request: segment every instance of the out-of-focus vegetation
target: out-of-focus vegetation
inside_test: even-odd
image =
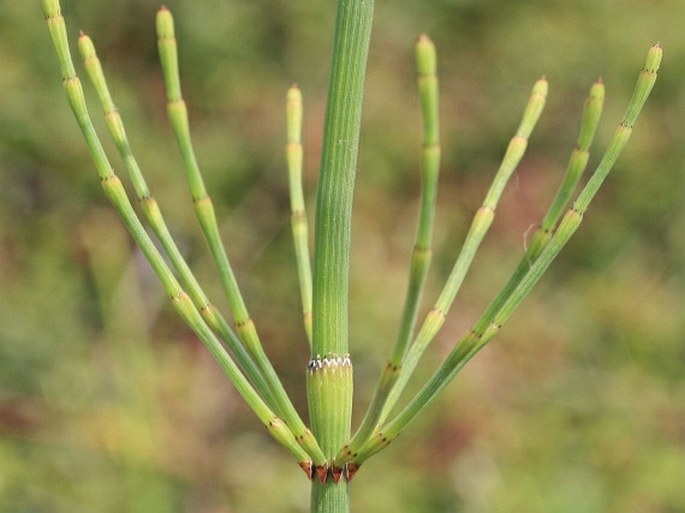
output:
[[[496,341],[477,357],[426,415],[382,455],[365,465],[353,483],[353,507],[360,512],[579,512],[672,513],[685,511],[685,298],[685,39],[682,35],[683,0],[542,1],[406,0],[378,3],[370,58],[354,223],[351,330],[359,416],[393,340],[404,289],[417,204],[420,127],[412,64],[412,45],[419,32],[428,32],[439,47],[444,159],[439,198],[435,262],[426,301],[433,301],[517,122],[532,83],[543,74],[551,81],[549,103],[452,315],[422,368],[424,377],[492,297],[520,257],[528,227],[538,221],[554,191],[571,150],[587,88],[601,74],[607,86],[607,103],[593,163],[621,116],[648,47],[659,40],[666,51],[660,77],[628,147],[575,238]],[[81,137],[68,109],[38,2],[0,3],[0,513],[8,512],[297,512],[307,510],[309,485],[284,451],[274,445],[205,352],[170,308],[159,286],[104,199]],[[301,324],[283,158],[285,90],[297,81],[305,94],[306,188],[315,191],[334,2],[227,0],[169,0],[177,20],[184,91],[191,110],[196,146],[239,279],[268,351],[300,408],[304,410],[305,340]],[[214,271],[195,223],[166,116],[154,31],[155,1],[71,2],[62,3],[73,40],[81,27],[93,37],[130,136],[154,192],[199,276],[220,304]]]

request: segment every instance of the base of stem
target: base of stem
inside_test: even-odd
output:
[[[342,480],[336,485],[330,479],[324,484],[320,483],[317,479],[313,479],[311,486],[311,502],[310,513],[350,513],[348,483]]]

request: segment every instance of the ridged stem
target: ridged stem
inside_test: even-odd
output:
[[[349,488],[346,482],[334,483],[330,478],[327,482],[323,484],[316,480],[312,482],[310,506],[310,513],[349,513],[350,510],[349,505],[350,500],[349,495]]]
[[[364,84],[374,5],[373,0],[338,0],[332,60],[325,120],[320,179],[317,194],[315,237],[315,257],[313,275],[313,334],[312,349],[313,361],[328,357],[345,358],[348,353],[348,283],[352,200],[357,161]],[[312,428],[327,458],[332,459],[350,435],[352,392],[352,368],[350,364],[349,371],[332,374],[328,379],[319,379],[316,373],[308,372],[308,398]],[[349,504],[346,479],[341,479],[337,485],[328,480],[324,483],[313,479],[310,510],[314,513],[341,513],[349,511]],[[342,469],[331,469],[333,477],[339,476]]]
[[[317,195],[315,236],[313,346],[313,354],[343,354],[348,352],[348,287],[352,200],[357,161],[364,82],[373,9],[373,0],[339,0],[336,22],[332,65],[325,119],[320,176]]]

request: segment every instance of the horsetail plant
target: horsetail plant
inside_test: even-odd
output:
[[[251,319],[220,236],[212,201],[206,190],[191,139],[186,105],[182,95],[172,13],[163,6],[157,14],[158,47],[166,88],[168,116],[179,148],[194,209],[219,273],[234,327],[208,299],[170,234],[161,210],[149,189],[129,143],[121,117],[113,101],[91,39],[81,32],[78,42],[79,51],[102,108],[108,130],[132,184],[143,217],[155,235],[170,265],[145,230],[108,158],[93,126],[70,52],[66,28],[58,0],[43,0],[43,8],[70,105],[93,159],[105,193],[160,280],[175,309],[210,352],[273,438],[291,453],[311,481],[311,512],[349,512],[349,483],[363,462],[389,444],[499,331],[579,226],[584,213],[627,143],[634,124],[654,84],[662,53],[658,44],[650,49],[627,110],[598,166],[571,206],[567,207],[589,160],[589,150],[601,116],[605,88],[600,80],[591,87],[580,124],[580,133],[557,193],[510,278],[472,328],[462,336],[434,374],[398,414],[390,415],[425,350],[440,330],[479,247],[493,221],[502,192],[525,153],[530,136],[544,108],[548,85],[544,77],[536,82],[520,122],[482,204],[475,215],[446,284],[422,323],[416,329],[422,294],[432,255],[431,241],[440,161],[438,86],[435,46],[426,35],[420,36],[415,46],[418,88],[423,122],[423,145],[419,215],[406,296],[395,345],[380,376],[371,403],[353,437],[351,431],[353,386],[352,361],[348,347],[348,281],[352,199],[360,128],[363,89],[374,5],[372,0],[339,0],[337,14],[316,209],[315,250],[312,267],[308,243],[309,233],[302,181],[302,93],[293,85],[286,95],[286,156],[291,207],[291,220],[305,331],[311,354],[305,370],[311,431],[294,408],[264,350],[256,328]]]

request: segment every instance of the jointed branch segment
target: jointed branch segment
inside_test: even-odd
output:
[[[423,122],[423,144],[421,166],[421,198],[416,238],[411,258],[408,289],[397,339],[390,361],[390,366],[399,366],[405,355],[415,328],[422,293],[432,257],[432,236],[436,205],[441,152],[439,132],[439,88],[437,74],[437,59],[435,47],[432,41],[425,34],[420,36],[415,46],[415,56],[417,72],[417,82]]]
[[[286,102],[287,132],[286,158],[288,170],[289,191],[291,208],[291,221],[300,287],[305,330],[311,351],[312,348],[312,273],[310,259],[308,233],[308,226],[302,181],[302,170],[303,150],[301,140],[303,109],[302,93],[296,85],[288,90]]]

